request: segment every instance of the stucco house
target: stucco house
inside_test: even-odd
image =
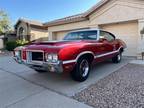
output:
[[[43,25],[43,23],[36,21],[28,20],[24,19],[20,18],[22,19],[19,19],[15,25],[15,29],[17,37],[17,38],[22,40],[24,39],[29,41],[38,40],[48,40],[48,28]]]
[[[127,45],[127,50],[126,50],[124,55],[129,56],[140,56],[140,55],[142,51],[144,52],[144,23],[144,0],[101,0],[100,2],[84,13],[72,16],[67,17],[49,22],[43,23],[21,19],[19,20],[18,21],[15,27],[17,32],[17,35],[20,39],[25,38],[30,40],[34,40],[40,38],[44,38],[48,37],[49,40],[59,40],[63,38],[65,34],[73,30],[84,29],[94,28],[98,28],[106,30],[111,32],[117,36],[117,38],[119,38],[125,41]]]

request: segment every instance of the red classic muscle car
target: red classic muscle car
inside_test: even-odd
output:
[[[24,64],[35,70],[39,72],[47,71],[61,73],[66,72],[70,72],[73,79],[80,82],[85,81],[88,77],[90,72],[91,66],[92,63],[96,62],[100,62],[104,61],[108,59],[112,59],[112,62],[117,63],[121,62],[122,54],[123,52],[126,47],[126,45],[122,40],[118,39],[111,33],[106,31],[100,30],[99,29],[95,30],[87,29],[89,30],[84,30],[74,31],[67,34],[62,41],[53,41],[35,42],[30,44],[23,47],[17,47],[14,51],[14,57],[15,61],[19,63]]]

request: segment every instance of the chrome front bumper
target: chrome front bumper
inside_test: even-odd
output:
[[[28,62],[24,60],[22,60],[18,57],[13,57],[16,62],[20,64],[23,64],[33,69],[38,70],[46,71],[59,73],[63,73],[63,66],[61,61],[60,61],[56,63],[46,62],[36,63],[38,62]]]

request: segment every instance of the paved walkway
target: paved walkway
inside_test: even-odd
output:
[[[43,87],[36,85],[31,82],[25,80],[19,77],[8,72],[4,71],[1,68],[0,71],[0,108],[92,108],[82,103],[78,102],[77,101],[65,96],[59,94],[55,92],[53,92]]]

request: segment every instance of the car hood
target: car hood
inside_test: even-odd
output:
[[[79,44],[86,43],[86,41],[78,40],[74,41],[49,41],[39,42],[35,42],[27,46],[30,48],[36,47],[40,47],[53,48],[58,47],[56,48],[61,48],[71,45],[75,45]]]
[[[91,42],[89,41],[78,40],[74,41],[51,41],[37,42],[31,44],[26,46],[26,49],[29,50],[41,50],[48,51],[49,50],[51,52],[56,52],[63,48],[72,46],[72,47],[76,46],[77,47],[81,47],[85,45],[91,44]]]

